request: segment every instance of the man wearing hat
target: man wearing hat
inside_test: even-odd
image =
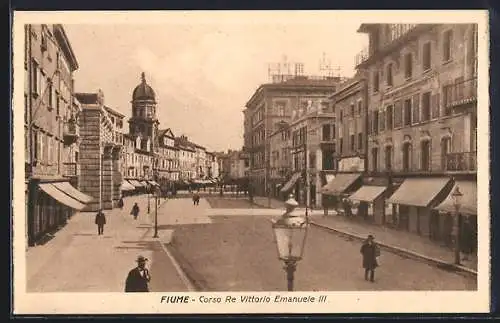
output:
[[[148,270],[145,265],[148,259],[142,256],[138,256],[137,260],[137,267],[133,268],[128,274],[125,285],[125,292],[149,292],[149,288],[148,284],[149,284],[151,278]]]
[[[369,280],[374,283],[374,272],[376,267],[378,267],[377,257],[380,256],[380,249],[374,241],[374,237],[372,235],[368,235],[367,239],[365,241],[362,246],[360,251],[362,255],[363,259],[363,267],[365,270],[365,280]]]

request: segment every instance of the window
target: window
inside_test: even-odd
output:
[[[378,134],[379,131],[378,126],[379,128],[379,111],[373,111],[373,132],[374,134]]]
[[[451,139],[450,137],[446,137],[441,140],[441,152],[442,160],[441,164],[442,170],[446,170],[447,166],[447,156],[451,151]]]
[[[357,147],[358,145],[358,150],[362,150],[363,148],[363,133],[358,133],[358,142]]]
[[[379,90],[379,72],[377,71],[375,71],[373,75],[373,92],[378,92]]]
[[[357,104],[358,108],[357,109],[358,116],[361,116],[362,114],[362,109],[363,103],[362,101],[358,101]]]
[[[378,148],[372,148],[372,169],[373,171],[377,171],[378,169]]]
[[[452,58],[452,41],[453,35],[451,30],[449,30],[445,32],[443,36],[443,61],[446,62],[451,60]]]
[[[343,122],[343,110],[340,110],[339,113],[339,118],[340,122]]]
[[[355,116],[355,108],[354,103],[351,103],[350,106],[350,116],[351,118]]]
[[[343,138],[339,138],[339,153],[342,154],[343,152]]]
[[[47,161],[49,165],[52,165],[53,159],[53,138],[49,136],[47,138]]]
[[[41,162],[45,162],[46,158],[45,160],[44,142],[44,138],[46,136],[42,133],[39,133],[38,135],[39,143],[39,158]]]
[[[421,142],[421,170],[424,171],[430,171],[430,159],[431,155],[430,146],[430,140],[426,140]]]
[[[407,142],[403,144],[403,152],[402,150],[403,156],[403,171],[405,171],[406,172],[410,170],[411,151],[411,144]]]
[[[383,132],[385,129],[385,121],[386,123],[385,111],[382,110],[380,113],[379,120],[380,123],[379,128],[380,132]]]
[[[45,75],[42,71],[39,76],[39,94],[42,98],[42,102],[45,102],[45,92],[47,85],[47,80]]]
[[[392,146],[388,146],[386,147],[385,148],[385,166],[386,170],[391,170],[392,168]]]
[[[32,69],[31,73],[32,79],[32,93],[39,95],[40,95],[40,87],[39,89],[40,83],[40,79],[39,81],[40,74],[39,67],[37,62],[33,60],[32,63]]]
[[[55,103],[55,95],[54,88],[52,84],[53,83],[49,81],[48,88],[48,103],[47,107],[50,111],[51,110],[55,107],[54,101]]]
[[[336,128],[335,124],[333,124],[331,125],[332,129],[331,136],[332,134],[332,139],[335,139],[336,137]]]
[[[351,152],[354,152],[355,150],[355,135],[353,134],[351,134],[350,137]]]
[[[407,53],[404,58],[404,64],[405,74],[405,78],[408,79],[412,77],[413,58],[411,53]]]
[[[440,114],[440,94],[438,93],[436,93],[432,95],[430,100],[431,104],[431,118],[434,119],[439,118]]]
[[[393,106],[391,105],[386,107],[386,124],[387,130],[392,130],[393,128]]]
[[[420,96],[419,94],[415,94],[412,98],[413,107],[412,108],[412,123],[415,124],[420,122]]]
[[[403,118],[404,126],[408,126],[411,125],[412,108],[412,104],[411,99],[407,99],[404,101],[404,105]]]
[[[392,86],[393,84],[393,68],[392,63],[390,63],[387,65],[386,74],[386,80],[387,86]]]
[[[323,125],[322,128],[322,140],[325,141],[329,141],[331,137],[330,130],[330,125]]]
[[[424,122],[430,120],[431,114],[431,106],[430,108],[431,102],[431,93],[429,92],[427,92],[422,94],[422,108],[421,121]]]
[[[402,106],[402,102],[400,101],[396,101],[394,107],[394,128],[399,128],[402,126],[403,122]]]
[[[423,58],[423,70],[426,71],[430,70],[431,66],[431,44],[430,42],[426,42],[423,46],[422,52]]]

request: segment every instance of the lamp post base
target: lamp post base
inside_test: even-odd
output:
[[[288,291],[293,291],[294,289],[294,273],[296,269],[296,261],[294,260],[290,261],[285,261],[285,266],[284,268],[287,274],[287,287]]]

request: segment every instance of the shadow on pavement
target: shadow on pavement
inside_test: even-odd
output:
[[[188,260],[183,256],[181,252],[175,248],[175,241],[170,244],[165,244],[165,247],[169,250],[171,254],[175,259],[187,277],[194,286],[197,291],[209,291],[213,290],[209,287],[208,283],[201,273],[200,274]]]

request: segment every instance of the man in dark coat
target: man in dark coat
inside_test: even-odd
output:
[[[377,257],[380,255],[380,250],[378,246],[374,241],[374,237],[370,234],[363,244],[360,251],[362,255],[363,259],[363,267],[365,270],[365,280],[371,279],[369,280],[374,283],[374,276],[375,268],[378,267]]]
[[[98,212],[96,215],[95,220],[95,224],[97,225],[98,229],[98,235],[102,235],[104,226],[106,223],[106,218],[101,208]]]
[[[137,203],[135,203],[132,209],[130,214],[132,214],[135,220],[136,219],[137,219],[139,212],[139,208]]]
[[[151,279],[149,272],[145,265],[148,259],[142,256],[139,256],[136,261],[137,261],[138,265],[129,272],[126,279],[125,286],[125,292],[149,292],[149,287],[148,285]]]

